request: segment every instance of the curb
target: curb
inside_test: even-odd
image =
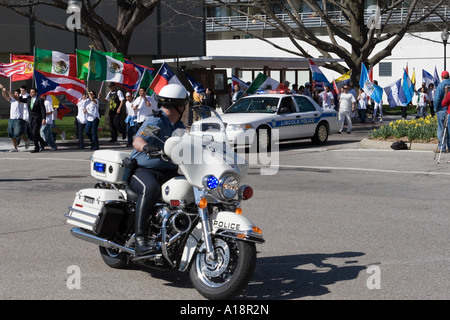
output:
[[[391,146],[393,142],[377,140],[373,140],[366,138],[365,138],[360,141],[359,146],[360,148],[371,149],[385,149],[392,150]],[[425,143],[414,143],[414,141],[411,145],[410,150],[432,151],[433,151],[437,148],[436,144],[430,143],[429,144]]]

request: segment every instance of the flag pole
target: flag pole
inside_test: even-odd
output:
[[[89,84],[90,71],[91,61],[91,55],[93,46],[92,45],[88,46],[90,47],[89,59],[88,64],[88,73],[86,81],[86,86],[87,92],[89,92],[89,88],[88,90]]]
[[[9,91],[12,92],[12,74],[9,78]],[[10,52],[10,63],[12,63],[12,55]]]
[[[32,87],[34,82],[34,86],[36,89],[37,91],[37,85],[36,80],[34,75],[35,65],[35,51],[36,47],[34,45],[33,50],[33,70],[32,83]]]
[[[140,88],[140,83],[141,85],[144,76],[147,71],[148,70],[144,68],[144,72],[143,72],[139,82],[138,82],[139,84],[138,84],[135,96],[136,99],[137,97],[137,96],[139,93]],[[148,90],[149,89],[147,89],[146,94]]]

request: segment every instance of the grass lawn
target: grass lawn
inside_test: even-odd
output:
[[[66,140],[75,139],[76,135],[75,134],[75,116],[66,116],[61,120],[56,120],[56,124],[59,129],[66,132]],[[110,132],[109,127],[104,130],[100,130],[104,124],[105,118],[103,115],[100,120],[99,129],[99,133],[98,131],[99,138],[106,137],[110,137]],[[8,123],[8,119],[0,119],[0,137],[8,137],[7,130]],[[56,140],[61,139],[58,134]]]

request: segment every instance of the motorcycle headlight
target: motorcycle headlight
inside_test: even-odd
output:
[[[220,181],[220,190],[219,188],[222,197],[226,199],[231,199],[235,197],[238,192],[239,188],[239,182],[237,178],[232,175],[228,175],[223,177]]]

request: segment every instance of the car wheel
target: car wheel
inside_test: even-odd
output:
[[[313,144],[317,144],[321,145],[326,143],[328,139],[329,131],[326,123],[321,123],[320,122],[316,129],[315,134],[312,139]]]

